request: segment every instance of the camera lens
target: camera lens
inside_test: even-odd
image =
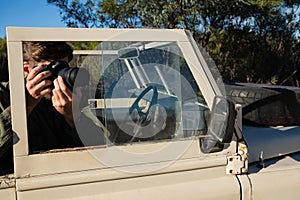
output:
[[[75,87],[80,87],[88,85],[90,78],[89,73],[86,69],[82,68],[74,67],[70,67],[67,62],[61,61],[53,61],[47,66],[47,70],[51,71],[52,73],[53,78],[57,78],[55,77],[60,76],[63,78],[64,82],[69,89],[72,90],[75,84]]]
[[[62,77],[67,87],[68,87],[71,91],[75,84],[75,87],[80,87],[88,85],[89,81],[89,75],[88,71],[82,68],[72,67],[74,68],[67,68],[61,69],[58,73],[58,75]]]

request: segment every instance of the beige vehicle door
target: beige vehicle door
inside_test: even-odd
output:
[[[7,29],[12,105],[13,129],[18,139],[14,147],[14,157],[16,184],[16,195],[18,200],[51,199],[205,199],[240,199],[240,187],[236,176],[226,174],[227,156],[236,153],[236,143],[234,139],[222,144],[214,140],[207,134],[209,118],[214,102],[214,97],[221,94],[207,64],[187,32],[183,30],[127,29],[75,29],[53,28],[22,28],[12,27]],[[40,152],[29,153],[25,97],[22,64],[22,44],[26,41],[67,41],[74,47],[74,57],[69,66],[87,69],[91,75],[86,95],[88,106],[83,110],[95,123],[102,127],[102,133],[108,138],[105,144],[97,146],[97,137],[89,136],[90,130],[78,127],[78,133],[86,147],[56,149]],[[224,127],[214,131],[221,136]]]

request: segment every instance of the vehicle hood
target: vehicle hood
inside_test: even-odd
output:
[[[281,156],[300,151],[300,126],[278,127],[265,127],[247,126],[243,126],[243,135],[248,147],[249,157],[249,163],[259,161],[260,157],[267,159]]]

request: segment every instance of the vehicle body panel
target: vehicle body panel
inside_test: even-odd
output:
[[[256,162],[262,159],[268,159],[284,155],[290,154],[295,152],[300,151],[300,126],[278,127],[261,127],[247,126],[243,126],[243,134],[249,148],[249,162]]]
[[[0,197],[7,200],[12,200],[16,199],[16,195],[15,178],[11,175],[7,175],[9,176],[0,176]]]
[[[0,195],[1,197],[5,197],[6,200],[15,200],[16,198],[15,188],[4,188],[6,189],[0,188]]]
[[[276,158],[263,161],[264,169],[255,163],[249,167],[249,179],[251,179],[252,187],[252,198],[257,200],[278,199],[298,199],[300,195],[299,186],[300,172],[300,168],[299,164],[300,160],[300,153],[296,153],[291,155],[278,157]]]

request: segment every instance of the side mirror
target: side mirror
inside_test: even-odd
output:
[[[222,96],[216,96],[214,99],[211,113],[210,120],[207,132],[207,136],[202,139],[201,142],[201,148],[203,152],[210,152],[215,151],[221,147],[219,146],[223,146],[223,144],[231,142],[234,130],[236,115],[236,113],[234,103]]]
[[[118,55],[119,59],[129,59],[138,58],[139,56],[139,52],[138,48],[134,47],[128,47],[126,48],[125,48],[118,50]]]

